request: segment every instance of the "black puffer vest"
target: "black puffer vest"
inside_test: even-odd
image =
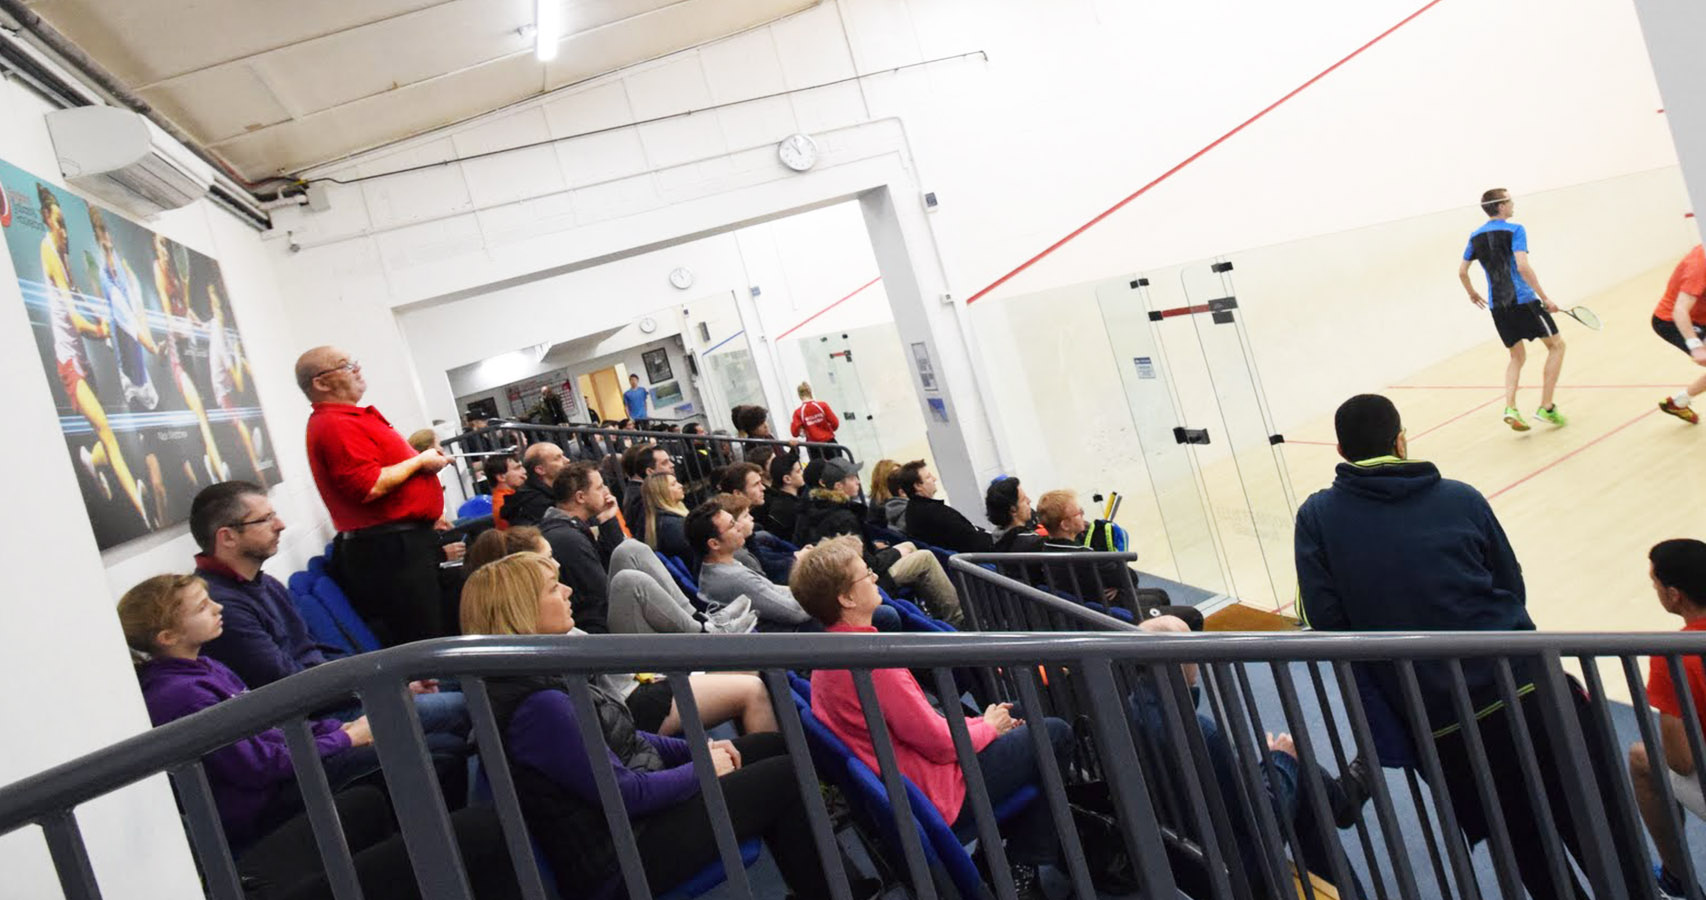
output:
[[[540,771],[510,760],[521,807],[529,829],[538,841],[560,885],[577,885],[588,893],[618,873],[617,858],[602,807],[596,800],[579,798]],[[631,770],[650,772],[667,768],[656,750],[639,735],[627,706],[617,695],[592,682],[590,689],[606,746]],[[537,692],[551,690],[568,693],[567,680],[562,676],[538,676],[491,679],[486,683],[499,730],[507,742],[514,740],[508,728],[521,704]]]

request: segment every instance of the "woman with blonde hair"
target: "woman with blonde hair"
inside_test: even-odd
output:
[[[561,675],[491,677],[486,683],[527,823],[561,884],[574,885],[590,896],[614,895],[620,877],[615,852],[570,693],[572,681]],[[624,702],[594,681],[589,684],[598,727],[626,812],[635,827],[641,861],[650,888],[661,894],[717,859],[715,839],[686,742],[640,730]],[[829,896],[784,742],[775,732],[711,742],[710,755],[737,839],[764,838],[786,882],[796,897]],[[569,590],[557,580],[554,562],[538,553],[510,554],[471,573],[463,590],[461,616],[463,634],[563,634],[574,626]]]
[[[644,507],[644,540],[653,549],[691,563],[692,559],[683,531],[683,524],[688,511],[684,504],[685,490],[673,473],[660,473],[647,476],[641,488]]]
[[[868,517],[871,524],[904,533],[907,498],[891,486],[890,480],[902,467],[898,461],[885,458],[877,462],[871,471],[870,488],[867,494],[870,506]]]

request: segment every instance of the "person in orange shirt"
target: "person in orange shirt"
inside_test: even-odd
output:
[[[1696,365],[1706,367],[1706,304],[1701,302],[1702,295],[1706,293],[1706,250],[1698,243],[1675,268],[1652,318],[1652,328],[1658,336],[1688,354]],[[1706,375],[1702,375],[1675,395],[1659,402],[1659,409],[1692,424],[1698,424],[1699,416],[1690,406],[1691,399],[1706,392]]]
[[[483,471],[491,488],[492,505],[494,524],[498,529],[508,529],[509,523],[503,518],[502,511],[504,501],[526,481],[526,471],[515,458],[508,456],[488,456],[482,464]]]

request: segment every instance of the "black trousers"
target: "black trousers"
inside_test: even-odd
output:
[[[733,741],[742,758],[742,767],[719,780],[735,833],[741,841],[760,836],[769,847],[791,892],[798,897],[828,897],[827,885],[796,784],[793,764],[780,734],[773,732],[745,735]],[[643,820],[636,836],[647,879],[654,892],[662,892],[677,885],[718,859],[713,828],[702,794]]]
[[[418,528],[374,535],[340,534],[334,545],[333,574],[354,607],[387,646],[457,633],[446,617],[439,576],[439,538],[429,525],[423,524]]]
[[[1550,871],[1542,842],[1534,830],[1543,819],[1530,800],[1512,727],[1511,710],[1503,709],[1478,720],[1479,732],[1488,760],[1488,770],[1522,880],[1531,896],[1538,898],[1590,897],[1565,862],[1566,884],[1558,884]],[[1567,852],[1579,862],[1584,859],[1576,830],[1576,810],[1572,808],[1571,787],[1555,759],[1539,696],[1530,694],[1519,703],[1535,752],[1537,764],[1550,812]],[[1459,827],[1472,845],[1490,835],[1487,811],[1481,802],[1466,741],[1460,730],[1436,739],[1435,744]],[[1617,779],[1622,777],[1621,756],[1616,747],[1607,747],[1597,737],[1586,698],[1573,688],[1570,695],[1602,802],[1608,804]],[[1611,821],[1610,806],[1585,812],[1606,819],[1616,854],[1612,877],[1622,876],[1632,896],[1641,896],[1638,885],[1650,879],[1644,837],[1622,833]]]
[[[346,789],[333,797],[364,897],[370,900],[415,900],[420,894],[403,840],[396,827],[388,801],[378,787],[365,786]],[[236,863],[246,896],[254,900],[319,900],[332,897],[308,818],[305,813],[287,821],[251,846]],[[452,814],[451,820],[473,894],[481,900],[506,900],[521,896],[494,810],[470,807]]]

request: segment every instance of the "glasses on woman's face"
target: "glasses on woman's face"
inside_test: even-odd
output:
[[[854,577],[850,582],[849,587],[856,586],[867,580],[874,581],[878,580],[878,574],[867,565],[862,573]]]

